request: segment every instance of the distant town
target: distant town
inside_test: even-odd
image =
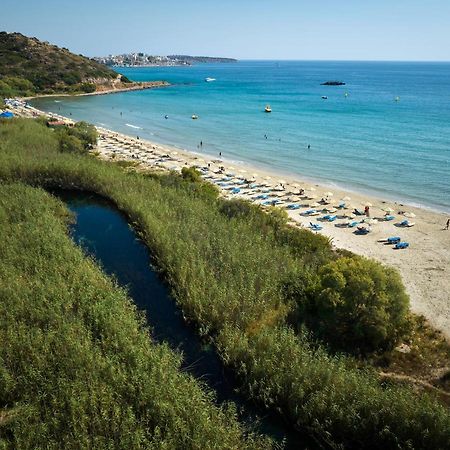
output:
[[[108,66],[123,67],[163,66],[175,66],[190,65],[202,63],[232,63],[238,60],[231,58],[182,55],[173,55],[163,56],[151,55],[140,52],[138,53],[133,53],[117,55],[109,55],[105,57],[95,57],[91,59]]]

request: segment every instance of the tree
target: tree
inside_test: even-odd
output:
[[[302,279],[300,285],[291,284],[288,290],[291,297],[295,299],[297,304],[297,320],[305,325],[319,337],[326,340],[334,349],[363,353],[392,348],[407,329],[409,300],[399,275],[394,269],[385,267],[377,262],[360,257],[344,257],[323,266],[315,277],[310,275]]]

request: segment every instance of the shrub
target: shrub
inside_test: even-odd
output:
[[[85,153],[86,149],[81,140],[75,136],[68,134],[64,131],[59,133],[59,147],[60,151],[65,152]]]
[[[197,182],[201,181],[201,177],[199,172],[193,167],[183,167],[181,172],[183,179],[189,181],[193,182]]]
[[[85,93],[92,93],[96,91],[96,85],[92,83],[82,83],[77,86],[77,90],[81,91]]]
[[[296,298],[297,308],[297,319],[308,326],[315,334],[324,339],[334,348],[354,352],[368,352],[389,349],[393,347],[406,330],[409,301],[399,275],[395,270],[383,266],[377,262],[360,257],[343,257],[323,266],[317,275],[308,274],[299,283],[292,283],[287,289],[291,298]]]
[[[66,128],[65,130],[68,135],[76,137],[82,144],[85,150],[92,147],[92,146],[96,145],[98,136],[97,132],[95,127],[83,121],[79,121],[71,128]]]
[[[250,203],[242,200],[237,199],[229,200],[229,201],[222,199],[219,203],[219,211],[227,217],[229,218],[240,217],[248,217],[252,211],[252,207]]]

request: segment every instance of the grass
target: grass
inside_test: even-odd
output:
[[[104,275],[94,262],[86,257],[67,235],[68,212],[61,203],[42,190],[15,183],[0,185],[0,337],[0,448],[43,449],[115,448],[144,449],[269,448],[269,443],[251,436],[239,425],[232,407],[219,408],[214,406],[212,394],[190,376],[180,371],[181,357],[166,346],[153,343],[141,317],[125,291]]]
[[[308,334],[293,332],[288,325],[287,318],[293,306],[282,293],[285,279],[305,279],[305,273],[314,273],[324,264],[335,260],[340,256],[333,252],[327,240],[306,231],[286,229],[282,218],[274,211],[267,215],[250,206],[231,205],[218,200],[210,186],[185,180],[178,176],[143,174],[86,156],[59,152],[54,134],[37,123],[17,119],[0,125],[0,178],[7,182],[20,181],[34,186],[72,188],[92,191],[113,201],[128,217],[150,249],[185,316],[197,326],[200,333],[211,336],[215,341],[221,356],[239,375],[248,396],[271,408],[276,408],[294,425],[309,427],[313,432],[334,445],[355,448],[447,448],[450,425],[450,412],[431,395],[418,395],[410,388],[380,381],[375,371],[369,368],[360,369],[354,358],[330,354]]]

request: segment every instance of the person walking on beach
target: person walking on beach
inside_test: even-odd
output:
[[[450,224],[450,218],[448,219],[447,220],[445,229],[448,230],[449,230]]]
[[[370,210],[369,206],[365,206],[365,215],[368,217],[370,217]]]

